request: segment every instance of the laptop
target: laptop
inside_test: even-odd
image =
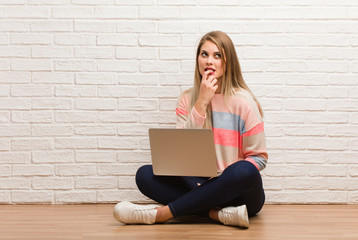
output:
[[[149,136],[152,162],[154,175],[165,176],[184,176],[207,177],[215,177],[219,175],[217,165],[215,147],[213,133],[212,129],[186,129],[164,128],[151,128],[149,131]]]

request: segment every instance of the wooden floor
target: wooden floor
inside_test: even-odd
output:
[[[227,240],[234,239],[276,240],[281,239],[321,239],[327,240],[358,239],[358,205],[265,205],[259,215],[250,219],[250,228],[246,230],[234,227],[225,226],[208,220],[189,217],[182,218],[165,224],[147,225],[123,225],[115,221],[112,215],[113,204],[106,205],[0,205],[0,239],[12,240],[17,239],[34,239],[39,240],[44,239],[48,240],[55,239],[115,239],[134,240],[168,239],[172,240],[181,239],[223,239]]]

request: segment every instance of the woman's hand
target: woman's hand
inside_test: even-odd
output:
[[[207,108],[210,103],[211,99],[215,96],[215,93],[218,87],[217,83],[217,79],[212,74],[211,76],[212,70],[208,70],[203,73],[201,84],[200,88],[198,100],[194,106],[196,110],[200,115],[204,116]]]

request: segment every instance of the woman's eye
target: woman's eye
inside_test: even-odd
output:
[[[216,54],[215,57],[217,58],[221,58],[221,54]]]
[[[204,57],[208,56],[207,53],[203,52],[201,55]]]

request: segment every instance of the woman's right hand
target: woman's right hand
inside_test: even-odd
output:
[[[205,71],[202,77],[198,99],[195,105],[194,106],[196,110],[200,115],[205,116],[206,110],[211,101],[211,100],[215,95],[215,93],[218,87],[217,83],[217,79],[212,74],[211,76],[212,71],[210,70],[206,70],[208,71]]]

